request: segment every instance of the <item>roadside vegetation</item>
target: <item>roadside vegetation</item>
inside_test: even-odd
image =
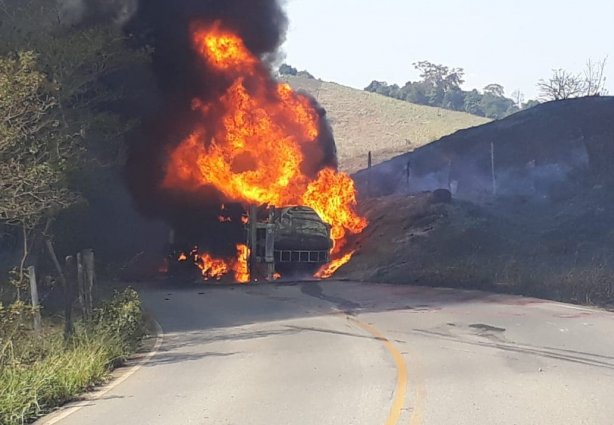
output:
[[[137,349],[145,332],[140,301],[135,291],[129,289],[115,295],[112,299],[100,306],[91,321],[77,323],[72,338],[64,340],[61,324],[48,319],[41,334],[36,335],[30,325],[33,311],[23,303],[16,303],[8,307],[0,307],[0,423],[4,425],[20,425],[31,421],[74,399],[86,390],[104,382],[113,368],[122,364],[126,357]]]
[[[121,180],[126,154],[127,136],[138,124],[144,113],[139,106],[144,94],[152,91],[146,79],[151,52],[137,43],[131,46],[127,36],[115,22],[81,25],[64,7],[68,2],[41,0],[0,0],[0,179],[0,424],[7,425],[27,423],[105,380],[109,371],[136,349],[143,334],[142,313],[137,293],[128,290],[99,305],[94,314],[74,323],[74,329],[64,332],[62,309],[72,315],[76,284],[70,288],[67,282],[77,282],[76,253],[89,248],[95,249],[98,269],[112,262],[126,261],[134,255],[126,229],[136,221],[125,212],[135,215]],[[34,319],[42,315],[42,328],[35,330]],[[138,81],[128,81],[137,68],[141,72]],[[40,302],[40,311],[31,307],[36,297]],[[115,234],[125,234],[124,238],[113,240]],[[72,255],[72,268],[65,258]]]

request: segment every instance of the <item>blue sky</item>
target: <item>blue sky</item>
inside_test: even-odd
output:
[[[284,49],[287,63],[301,69],[306,69],[320,78],[362,89],[374,79],[400,84],[418,77],[411,64],[422,59],[466,70],[465,88],[481,88],[490,83],[500,83],[505,87],[507,96],[519,89],[529,98],[538,96],[537,81],[550,75],[553,68],[561,68],[580,73],[588,58],[601,59],[609,55],[608,88],[614,95],[614,1],[610,0],[512,0],[504,1],[468,0],[287,0],[290,28]]]

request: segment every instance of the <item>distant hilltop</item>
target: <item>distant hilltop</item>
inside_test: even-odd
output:
[[[340,167],[344,171],[352,173],[366,167],[368,151],[372,152],[374,165],[380,163],[439,139],[458,130],[487,123],[489,119],[465,113],[408,103],[377,94],[351,88],[334,83],[326,82],[305,76],[290,76],[286,75],[282,77],[295,89],[304,91],[315,97],[326,110],[336,138]]]

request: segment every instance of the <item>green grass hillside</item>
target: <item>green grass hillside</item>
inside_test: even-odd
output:
[[[303,90],[313,95],[327,111],[334,130],[339,156],[340,168],[344,171],[352,173],[366,167],[368,151],[373,151],[373,163],[377,164],[436,140],[455,131],[483,124],[490,120],[464,113],[413,104],[332,83],[301,77],[283,77],[295,90]]]

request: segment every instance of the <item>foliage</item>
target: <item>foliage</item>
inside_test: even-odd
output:
[[[504,97],[504,93],[505,91],[503,86],[499,84],[490,84],[485,87],[484,87],[483,91],[485,95],[490,95],[496,97],[500,97],[500,98]]]
[[[24,331],[10,334],[11,338],[2,339],[0,355],[0,424],[15,425],[33,420],[75,397],[93,386],[104,382],[111,368],[119,363],[138,346],[143,335],[143,318],[139,299],[134,291],[129,290],[118,294],[98,311],[96,321],[92,324],[79,324],[72,340],[67,345],[63,340],[61,329],[46,327],[44,338],[37,338]],[[15,321],[15,313],[10,313],[4,308],[0,313],[2,319],[12,316]]]
[[[34,227],[46,216],[73,203],[76,198],[65,185],[62,173],[63,162],[73,154],[75,147],[71,138],[64,137],[58,130],[59,122],[54,113],[57,107],[57,91],[39,70],[36,55],[31,52],[23,52],[13,57],[0,58],[0,184],[2,188],[0,192],[0,220],[10,224],[23,224],[28,227]]]
[[[542,99],[546,101],[555,101],[585,96],[596,96],[607,95],[605,69],[606,71],[607,57],[599,61],[588,60],[584,72],[579,73],[575,73],[562,69],[554,69],[550,78],[539,80],[538,86],[540,93]]]
[[[310,79],[315,79],[315,78],[312,74],[305,70],[299,71],[298,69],[287,64],[282,64],[279,68],[278,72],[282,76],[295,76]]]
[[[103,332],[119,339],[122,343],[122,348],[124,352],[130,352],[136,349],[135,343],[138,343],[145,334],[145,330],[143,326],[141,301],[136,291],[129,289],[122,292],[117,292],[112,299],[95,312],[94,326]]]
[[[421,81],[413,82],[409,81],[402,88],[395,84],[391,85],[380,81],[374,81],[364,90],[413,103],[465,112],[475,115],[496,119],[503,118],[520,110],[515,101],[504,96],[504,87],[498,84],[491,84],[485,87],[483,94],[476,90],[465,91],[460,88],[464,82],[464,70],[460,68],[451,68],[426,61],[421,61],[413,65],[420,73]],[[534,106],[534,102],[529,105]]]
[[[418,70],[423,81],[437,90],[444,92],[459,90],[464,81],[464,70],[461,68],[454,68],[450,69],[449,67],[432,63],[428,61],[421,61],[413,64],[414,68]]]
[[[65,21],[60,2],[44,0],[0,0],[0,114],[0,231],[8,226],[18,226],[24,229],[12,250],[22,249],[22,268],[29,254],[36,254],[43,244],[35,243],[45,237],[51,238],[54,232],[53,224],[58,216],[78,203],[85,205],[92,194],[107,190],[101,185],[86,192],[81,185],[86,176],[91,182],[104,169],[113,168],[117,174],[124,161],[125,143],[124,137],[137,123],[141,110],[132,106],[149,87],[143,78],[135,82],[133,76],[138,66],[146,69],[150,52],[146,49],[132,49],[121,29],[113,24],[92,26],[76,25]]]

